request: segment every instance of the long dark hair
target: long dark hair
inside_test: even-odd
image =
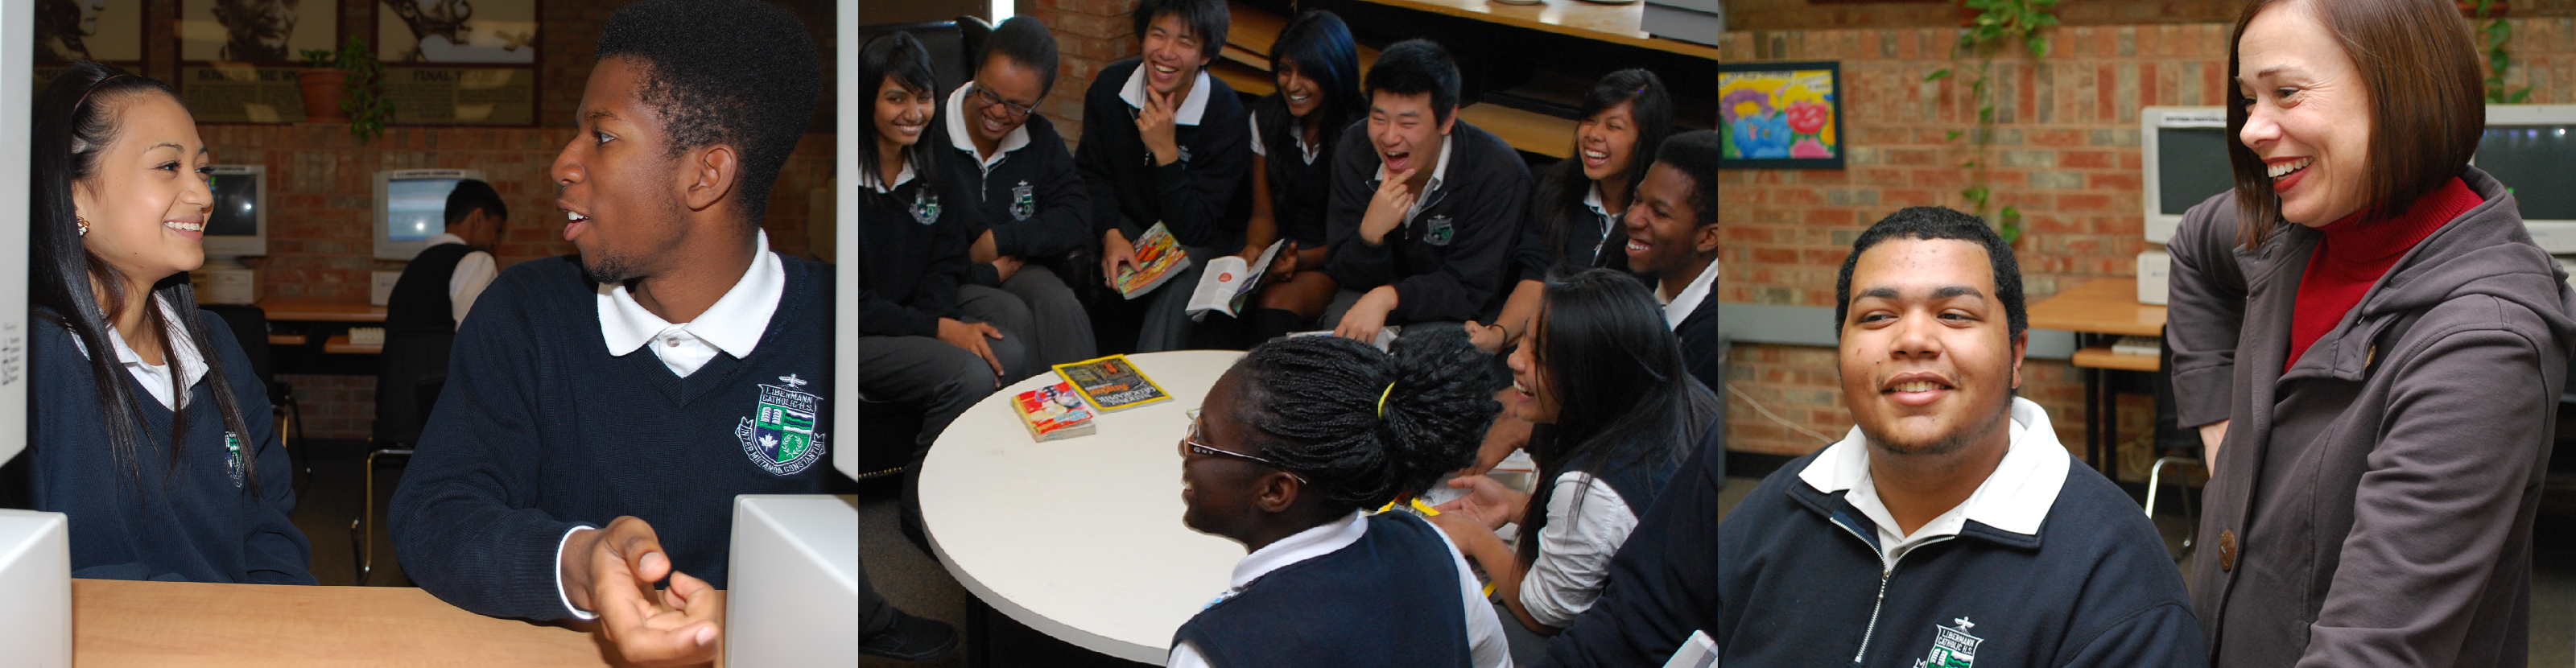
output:
[[[1284,184],[1288,173],[1305,159],[1295,150],[1306,120],[1320,125],[1317,145],[1328,151],[1337,146],[1341,133],[1365,116],[1366,99],[1361,92],[1361,79],[1354,39],[1343,21],[1327,10],[1310,10],[1297,15],[1280,33],[1270,53],[1271,72],[1290,67],[1317,83],[1325,99],[1308,120],[1291,117],[1283,89],[1259,101],[1257,109],[1261,125],[1257,130],[1267,150],[1269,184],[1274,199],[1287,197]]]
[[[1419,494],[1448,472],[1470,465],[1499,406],[1490,396],[1499,388],[1487,370],[1489,358],[1476,349],[1461,330],[1447,330],[1402,337],[1393,342],[1391,354],[1340,336],[1291,338],[1256,347],[1236,363],[1246,373],[1238,416],[1253,427],[1257,453],[1312,481],[1328,512],[1336,515],[1363,508],[1373,509],[1397,498]]]
[[[86,349],[97,400],[109,418],[105,425],[118,469],[140,483],[140,456],[148,447],[144,413],[109,339],[108,313],[123,312],[132,279],[83,246],[72,193],[77,182],[94,177],[99,156],[115,140],[121,108],[144,95],[178,96],[166,84],[107,65],[83,61],[66,68],[39,96],[33,109],[30,187],[30,301],[34,315],[70,331]],[[198,308],[184,274],[154,287],[150,292],[179,316],[173,323],[152,303],[143,304],[142,328],[172,352],[170,327],[181,327],[207,365],[205,376],[225,429],[247,440],[251,436],[224,364]],[[175,399],[167,458],[174,465],[181,459],[187,431],[187,387],[181,386],[175,355],[169,355]],[[242,465],[246,487],[257,495],[258,478],[255,453],[244,452]],[[90,398],[62,396],[37,400],[82,401]]]
[[[1556,422],[1531,438],[1529,450],[1538,468],[1537,483],[1524,513],[1517,557],[1525,564],[1534,562],[1558,475],[1578,470],[1599,478],[1634,467],[1679,465],[1698,431],[1715,420],[1716,396],[1690,377],[1677,339],[1643,284],[1627,274],[1607,269],[1590,269],[1546,281],[1541,311],[1534,320],[1530,345],[1549,392],[1559,406]]]
[[[878,131],[875,126],[875,100],[885,81],[891,80],[922,95],[935,95],[937,82],[927,48],[909,34],[897,31],[875,38],[864,46],[860,54],[859,77],[864,97],[856,102],[859,106],[859,128],[858,155],[863,184],[873,177],[863,176],[877,173],[880,158],[877,147]],[[937,192],[938,170],[934,168],[934,153],[929,141],[918,141],[903,150],[905,159],[913,165],[915,182],[930,192]],[[873,193],[869,190],[862,189],[863,197]]]
[[[1577,119],[1589,119],[1622,103],[1633,103],[1631,114],[1636,123],[1637,138],[1623,169],[1627,184],[1619,193],[1604,192],[1603,197],[1623,202],[1631,201],[1636,187],[1650,167],[1661,143],[1673,133],[1673,110],[1668,91],[1657,75],[1645,69],[1627,69],[1606,74],[1584,97]],[[1568,158],[1558,161],[1543,177],[1539,197],[1548,251],[1560,265],[1568,259],[1561,256],[1565,240],[1576,220],[1591,221],[1583,202],[1594,184],[1582,170],[1580,138],[1575,138]]]

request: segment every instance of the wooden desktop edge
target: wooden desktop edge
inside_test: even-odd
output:
[[[72,579],[74,647],[79,666],[257,665],[278,666],[366,664],[370,665],[611,666],[596,635],[578,628],[488,617],[458,608],[414,587],[300,586]]]
[[[1600,40],[1719,61],[1722,57],[1715,47],[1643,35],[1643,26],[1639,26],[1638,34],[1626,34],[1566,25],[1541,19],[1536,20],[1508,13],[1479,11],[1461,6],[1463,2],[1474,2],[1480,5],[1486,0],[1360,0],[1368,3],[1423,11],[1484,22],[1532,29],[1580,38]],[[1583,3],[1578,0],[1554,0],[1553,4],[1567,4],[1566,10],[1574,12],[1624,12],[1637,5],[1599,5]]]

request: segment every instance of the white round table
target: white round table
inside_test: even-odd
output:
[[[1003,388],[966,411],[940,436],[924,462],[918,486],[924,527],[939,561],[971,594],[1020,623],[1085,649],[1131,661],[1164,665],[1174,631],[1227,588],[1233,568],[1246,554],[1242,544],[1184,527],[1179,442],[1188,428],[1184,412],[1199,406],[1209,387],[1244,353],[1237,351],[1178,351],[1130,355],[1131,362],[1173,396],[1171,400],[1099,416],[1095,435],[1035,443],[1009,405],[1014,394],[1061,381],[1052,371]]]

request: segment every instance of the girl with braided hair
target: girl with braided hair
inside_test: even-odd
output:
[[[1266,344],[1245,355],[1214,384],[1181,444],[1186,526],[1242,542],[1251,553],[1235,568],[1230,588],[1176,632],[1169,666],[1511,666],[1500,624],[1459,551],[1428,523],[1409,512],[1370,512],[1396,500],[1410,498],[1471,461],[1497,406],[1484,355],[1457,329],[1398,338],[1389,353],[1340,337],[1299,337]]]

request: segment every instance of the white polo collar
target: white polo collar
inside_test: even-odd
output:
[[[633,352],[666,331],[676,327],[740,359],[749,357],[759,342],[783,295],[785,284],[783,267],[769,250],[765,230],[758,233],[754,261],[739,280],[717,302],[690,323],[669,323],[637,303],[622,283],[600,284],[597,291],[598,320],[609,354],[620,357]]]
[[[1905,545],[1918,544],[1932,538],[1957,535],[1969,519],[2011,533],[2035,536],[2068,478],[2070,458],[2058,439],[2044,409],[2027,398],[2013,397],[2010,409],[2010,444],[2002,461],[1964,502],[1902,539]],[[1872,453],[1857,425],[1842,440],[1830,446],[1799,473],[1800,480],[1821,493],[1850,490],[1845,498],[1888,535],[1894,533],[1897,524],[1875,491],[1867,461]],[[1882,549],[1892,554],[1898,546],[1883,544]]]
[[[452,244],[461,245],[468,244],[466,240],[454,234],[441,232],[426,239],[423,247],[431,247]]]
[[[1348,516],[1290,535],[1249,554],[1234,568],[1228,591],[1218,597],[1217,602],[1240,594],[1253,582],[1272,571],[1297,563],[1336,552],[1357,542],[1366,533],[1368,522],[1365,511],[1355,511]]]
[[[1719,272],[1719,262],[1712,258],[1708,265],[1677,295],[1667,296],[1662,294],[1661,282],[1657,281],[1655,296],[1658,300],[1666,302],[1665,314],[1669,325],[1676,330],[1707,297],[1713,290],[1713,283]]]
[[[915,178],[916,172],[908,153],[893,183],[882,183],[879,170],[871,168],[859,170],[860,184],[864,187],[870,188],[879,194],[885,194]]]
[[[120,365],[144,380],[148,391],[165,405],[177,411],[184,403],[185,392],[178,396],[163,396],[170,389],[152,381],[153,376],[166,377],[167,371],[175,369],[180,375],[180,388],[193,388],[207,371],[207,365],[201,352],[190,337],[174,308],[156,294],[152,298],[162,311],[169,344],[164,356],[164,366],[146,365],[111,323],[106,326],[104,336],[110,343]],[[85,358],[88,354],[85,344],[76,336],[71,341]],[[176,367],[169,366],[172,361],[177,361]]]
[[[1416,197],[1412,206],[1405,216],[1405,221],[1409,222],[1438,199],[1432,195],[1440,192],[1445,180],[1445,174],[1452,162],[1451,156],[1457,137],[1454,132],[1444,136],[1434,171]],[[1371,184],[1382,183],[1389,177],[1382,159]]]
[[[1190,91],[1174,115],[1174,122],[1179,125],[1195,126],[1200,124],[1210,95],[1210,78],[1203,66],[1195,76]],[[1153,66],[1150,62],[1140,58],[1137,66],[1126,82],[1119,95],[1121,99],[1133,108],[1141,110],[1145,105],[1148,87],[1147,70]]]
[[[1001,162],[1011,153],[1027,146],[1030,141],[1025,121],[1001,138],[994,155],[988,159],[984,158],[972,142],[971,129],[965,118],[968,107],[964,104],[974,83],[970,82],[953,91],[947,101],[949,111],[945,124],[953,147],[966,153],[986,172]]]

